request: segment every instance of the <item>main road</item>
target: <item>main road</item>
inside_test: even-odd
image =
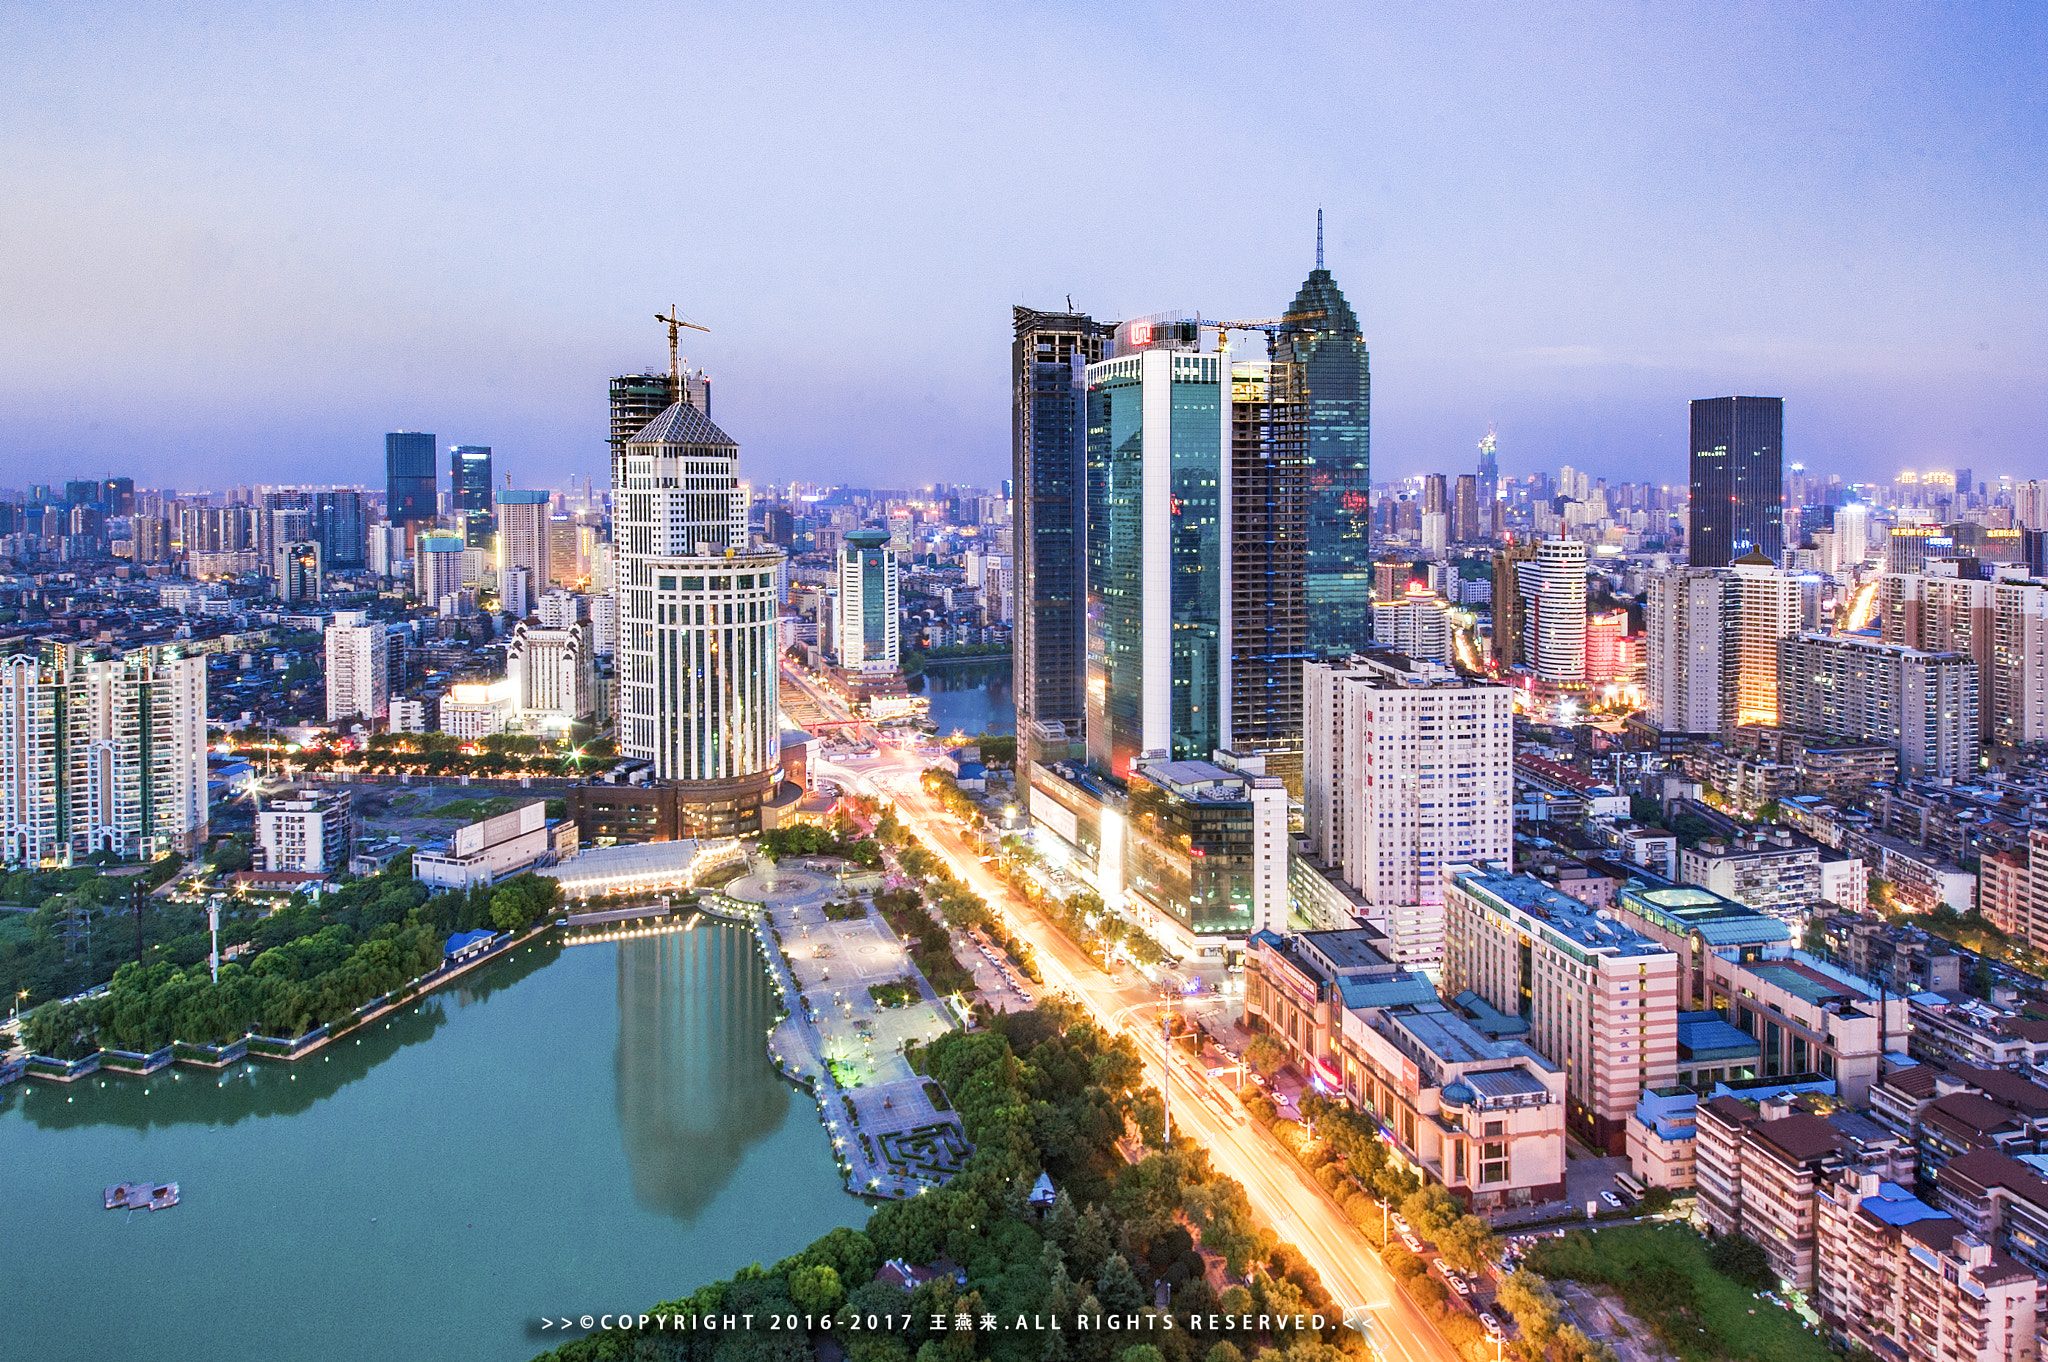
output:
[[[1163,1091],[1170,1092],[1173,1126],[1208,1149],[1215,1168],[1242,1183],[1255,1210],[1315,1268],[1332,1296],[1343,1306],[1368,1308],[1376,1322],[1375,1339],[1390,1362],[1457,1362],[1458,1353],[1398,1285],[1346,1215],[1267,1129],[1245,1118],[1235,1096],[1186,1059],[1169,1061],[1149,1027],[1132,1020],[1157,1004],[1144,984],[1117,985],[1070,939],[1024,903],[959,837],[954,822],[921,787],[924,763],[915,750],[880,745],[874,757],[857,762],[819,761],[847,789],[861,788],[895,804],[899,820],[948,865],[948,869],[988,902],[1012,934],[1030,945],[1048,985],[1070,992],[1108,1030],[1132,1029],[1146,1041],[1150,1064],[1174,1064]],[[797,680],[813,702],[837,711],[820,687]]]

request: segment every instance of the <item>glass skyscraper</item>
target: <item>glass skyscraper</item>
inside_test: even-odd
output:
[[[431,525],[437,516],[436,437],[431,433],[395,432],[386,434],[387,496],[387,517],[393,525],[407,527],[408,545],[415,536],[419,525]]]
[[[451,510],[489,513],[491,508],[492,450],[489,446],[455,445],[450,448],[451,486]]]
[[[1139,757],[1154,752],[1176,759],[1204,759],[1227,743],[1226,616],[1223,502],[1229,411],[1223,356],[1193,351],[1195,328],[1139,321],[1117,328],[1117,355],[1087,368],[1086,537],[1087,754],[1090,766],[1117,777],[1127,777]]]
[[[1085,729],[1084,520],[1086,366],[1102,359],[1111,327],[1080,313],[1047,313],[1019,307],[1013,312],[1013,477],[1008,484],[1012,498],[1014,574],[1013,675],[1017,733],[1026,759],[1064,757]],[[1038,734],[1056,731],[1058,751],[1049,751]]]
[[[1274,334],[1272,358],[1299,366],[1306,392],[1309,478],[1305,584],[1310,650],[1322,657],[1344,657],[1370,641],[1371,564],[1370,385],[1368,349],[1355,315],[1330,272],[1323,267],[1320,258],[1288,309],[1288,322]]]
[[[1727,567],[1744,555],[1757,551],[1776,564],[1783,562],[1783,398],[1736,396],[1690,402],[1690,521],[1687,538],[1688,560],[1693,567]]]
[[[314,534],[321,547],[324,564],[329,570],[358,569],[365,567],[366,523],[362,492],[351,489],[335,489],[315,493],[313,524]]]

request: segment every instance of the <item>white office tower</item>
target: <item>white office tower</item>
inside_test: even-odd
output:
[[[515,567],[500,571],[499,578],[500,610],[514,620],[523,620],[531,610],[533,581],[531,571],[524,567]]]
[[[86,661],[66,646],[52,645],[39,656],[24,653],[0,660],[0,847],[0,861],[10,866],[68,866],[103,850],[125,857],[151,857],[171,851],[189,854],[205,844],[207,830],[206,747],[207,687],[205,657],[180,657],[171,647],[132,651],[120,660]]]
[[[886,675],[896,671],[900,662],[898,562],[887,530],[859,529],[846,533],[838,557],[838,629],[837,652],[840,667],[846,671]]]
[[[1853,503],[1837,508],[1834,523],[1842,574],[1851,575],[1868,560],[1870,514],[1868,505]]]
[[[1450,668],[1379,652],[1337,663],[1304,663],[1304,821],[1313,854],[1367,900],[1401,963],[1433,967],[1442,957],[1444,869],[1456,863],[1509,862],[1512,855],[1513,712],[1511,687],[1463,678]]]
[[[1414,658],[1437,662],[1451,662],[1452,632],[1447,603],[1419,582],[1411,582],[1403,596],[1390,601],[1373,601],[1370,606],[1375,644]]]
[[[610,594],[590,596],[588,604],[594,654],[601,656],[608,656],[614,654],[617,637],[618,604],[615,596]]]
[[[518,707],[529,726],[565,728],[574,721],[589,717],[594,709],[595,681],[594,654],[588,625],[578,621],[564,628],[550,628],[522,620],[515,628],[507,653],[507,677],[514,682]]]
[[[388,641],[384,624],[370,621],[365,611],[337,611],[325,634],[327,719],[331,722],[352,718],[374,721],[388,717]]]
[[[664,781],[718,784],[693,793],[726,806],[707,828],[739,810],[729,831],[746,831],[749,801],[758,828],[759,799],[772,788],[780,757],[775,585],[783,551],[747,548],[744,498],[737,481],[737,445],[694,406],[676,402],[625,443],[623,461],[626,486],[615,492],[618,595],[622,632],[618,650],[620,746],[624,756],[652,762],[654,775]]]
[[[525,569],[529,588],[528,601],[550,578],[550,494],[540,490],[505,489],[496,493],[497,531],[497,568],[502,589],[506,575],[513,569]]]
[[[1731,735],[1737,726],[1756,725],[1776,726],[1778,722],[1777,687],[1777,646],[1780,640],[1796,635],[1804,625],[1799,581],[1783,573],[1762,554],[1752,553],[1736,559],[1729,572],[1724,613],[1722,733]]]
[[[1423,556],[1432,560],[1444,559],[1448,552],[1450,515],[1445,511],[1423,511],[1420,518],[1420,545]]]
[[[566,629],[574,626],[580,617],[580,597],[568,591],[557,589],[542,593],[535,610],[541,626],[552,629]]]
[[[2048,588],[2032,582],[2001,581],[1995,585],[1993,603],[1993,674],[1991,733],[1993,742],[2005,748],[2048,741]]]
[[[1586,587],[1587,547],[1582,541],[1546,538],[1538,543],[1536,559],[1517,565],[1517,588],[1525,603],[1524,651],[1539,682],[1562,683],[1585,681]]]
[[[1650,722],[1664,733],[1719,733],[1721,723],[1723,618],[1725,571],[1708,568],[1672,568],[1650,577],[1645,612],[1646,713]]]

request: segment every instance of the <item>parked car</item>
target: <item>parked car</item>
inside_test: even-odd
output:
[[[1617,1194],[1610,1190],[1602,1190],[1599,1197],[1611,1207],[1617,1209],[1622,1208],[1623,1203]]]
[[[1462,1297],[1470,1295],[1472,1290],[1470,1283],[1463,1276],[1453,1273],[1446,1273],[1446,1279],[1452,1290]]]
[[[1411,1225],[1401,1213],[1395,1212],[1391,1216],[1393,1224],[1404,1234],[1411,1232]]]
[[[1489,1334],[1498,1337],[1503,1336],[1502,1326],[1498,1318],[1489,1312],[1481,1311],[1477,1317],[1479,1321]]]
[[[1403,1243],[1410,1251],[1419,1255],[1423,1250],[1423,1246],[1420,1240],[1410,1232],[1399,1235]]]

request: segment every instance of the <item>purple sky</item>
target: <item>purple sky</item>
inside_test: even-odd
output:
[[[0,487],[113,471],[183,488],[261,481],[382,481],[382,432],[403,427],[490,446],[521,486],[602,472],[605,377],[666,360],[655,312],[673,302],[711,329],[685,352],[716,375],[714,410],[755,478],[992,482],[1008,473],[1008,306],[1077,304],[1107,318],[1177,308],[1223,317],[1278,313],[1312,263],[1314,209],[1329,212],[1329,263],[1361,316],[1373,351],[1375,476],[1470,466],[1474,441],[1494,421],[1507,473],[1572,464],[1614,478],[1682,481],[1686,398],[1737,392],[1787,398],[1787,457],[1861,478],[1964,464],[1981,478],[2048,476],[2048,312],[2043,10],[1991,5],[1397,7],[1120,5],[198,6],[13,7],[0,67]]]

